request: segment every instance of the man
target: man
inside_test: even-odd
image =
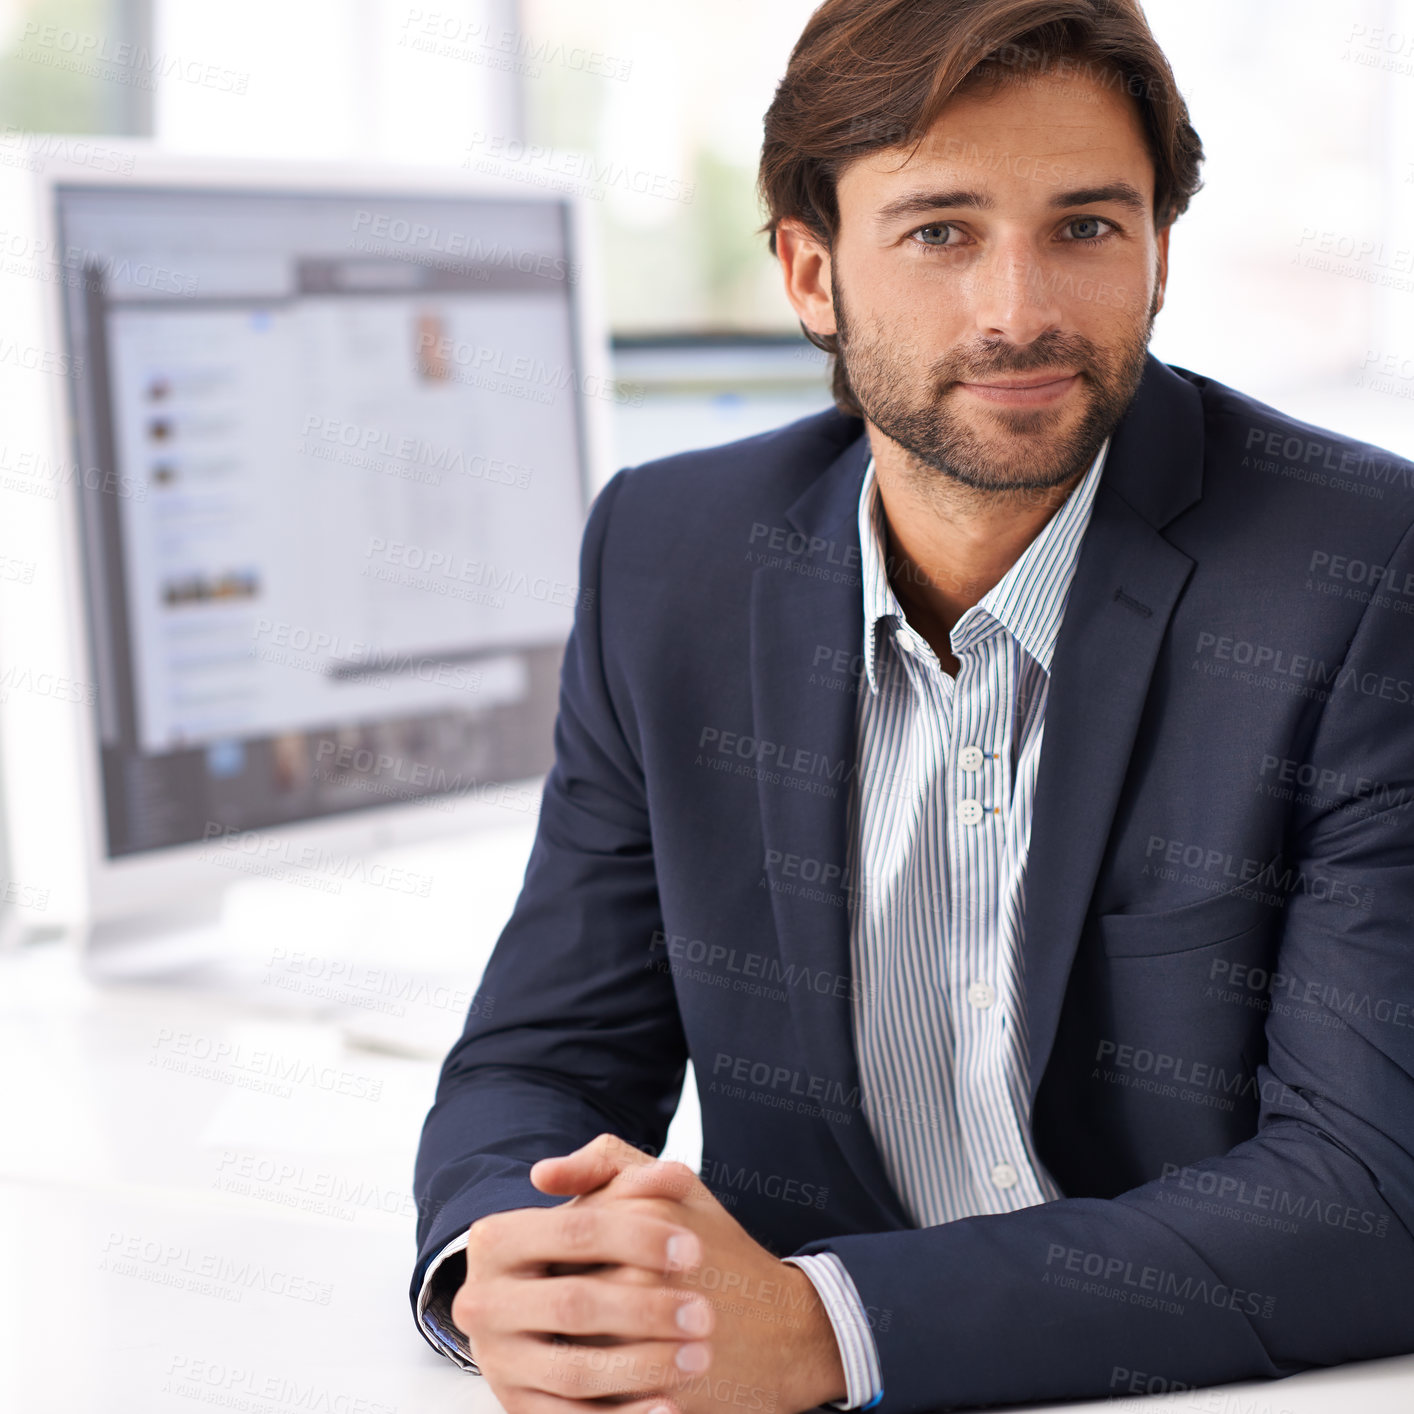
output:
[[[565,660],[556,753],[523,892],[482,983],[495,1013],[473,1018],[446,1062],[419,1156],[420,1254],[411,1293],[426,1335],[464,1365],[470,1355],[512,1414],[614,1403],[639,1412],[870,1406],[899,1411],[1197,1386],[1414,1349],[1414,814],[1414,468],[1146,355],[1167,278],[1170,227],[1197,188],[1201,149],[1167,65],[1131,0],[830,0],[811,18],[768,116],[761,179],[789,297],[811,337],[836,353],[836,410],[743,443],[622,472],[596,501],[584,540],[581,607]],[[659,1153],[691,1058],[705,1133],[701,1179]]]

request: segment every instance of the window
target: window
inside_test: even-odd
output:
[[[21,0],[0,7],[0,127],[9,138],[19,133],[77,133],[140,136],[151,134],[152,98],[158,80],[151,67],[150,7],[146,0]]]

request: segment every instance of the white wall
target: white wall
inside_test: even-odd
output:
[[[1184,90],[1207,153],[1205,188],[1173,231],[1169,301],[1156,326],[1154,350],[1159,356],[1237,386],[1302,417],[1414,455],[1414,3],[1396,0],[1146,0],[1146,10]],[[1378,377],[1378,368],[1392,358],[1396,376]]]

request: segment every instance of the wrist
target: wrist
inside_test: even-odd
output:
[[[786,1404],[787,1411],[799,1411],[846,1398],[848,1391],[846,1376],[833,1324],[814,1284],[799,1267],[782,1262],[783,1278],[790,1291],[790,1309],[799,1313],[799,1324],[785,1344],[784,1379],[790,1397]]]

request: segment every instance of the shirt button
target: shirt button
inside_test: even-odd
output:
[[[1009,1163],[999,1163],[992,1168],[991,1177],[993,1184],[997,1187],[1003,1189],[1010,1189],[1018,1183],[1018,1175],[1016,1171]]]
[[[967,799],[962,802],[959,808],[959,817],[963,824],[970,825],[978,824],[983,819],[983,809],[981,803],[974,799]]]
[[[913,656],[917,651],[906,631],[900,630],[896,636],[897,643],[901,650]]]
[[[971,773],[979,771],[984,761],[984,754],[980,748],[974,745],[964,747],[959,756],[959,764],[964,771]]]
[[[967,994],[970,1003],[974,1008],[983,1009],[991,1007],[996,999],[995,989],[989,984],[979,981],[970,985]]]

